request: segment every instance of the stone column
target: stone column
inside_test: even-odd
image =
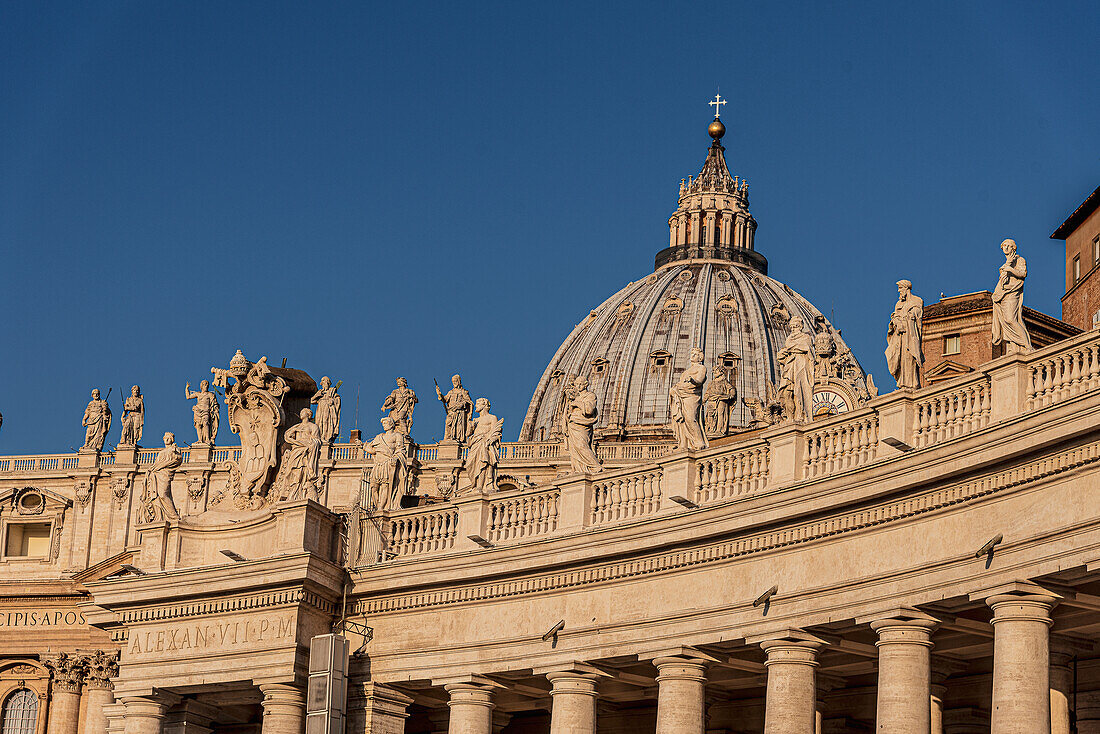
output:
[[[168,707],[166,703],[150,697],[126,697],[121,700],[125,707],[125,715],[124,734],[161,734],[166,711]]]
[[[404,734],[405,722],[408,716],[407,707],[413,702],[412,698],[390,687],[377,683],[361,681],[353,681],[349,686],[347,718],[347,730],[359,734]]]
[[[948,677],[953,674],[963,672],[967,666],[963,661],[932,655],[930,661],[931,680],[930,691],[930,728],[931,734],[945,734],[945,726],[944,713],[945,707],[944,700],[947,690],[945,683]]]
[[[1083,693],[1079,692],[1077,700],[1077,734],[1100,734],[1100,691],[1091,691]]]
[[[82,684],[86,668],[86,660],[82,657],[69,655],[64,652],[45,660],[45,664],[50,670],[52,675],[50,687],[51,693],[47,722],[47,734],[77,734],[81,701]]]
[[[86,659],[87,666],[84,681],[84,710],[79,730],[84,734],[107,731],[109,725],[107,713],[114,700],[112,678],[118,675],[118,654],[98,650]]]
[[[676,656],[658,658],[652,661],[658,670],[658,696],[656,734],[703,734],[705,710],[704,695],[706,661],[698,658]]]
[[[1038,594],[1011,595],[1002,593],[986,600],[994,612],[992,620],[995,631],[991,734],[1050,734],[1049,629],[1051,625],[1051,610],[1056,601],[1053,596]]]
[[[494,705],[491,699],[491,687],[476,683],[456,683],[446,685],[445,689],[450,696],[448,734],[492,734],[492,716]]]
[[[823,641],[811,639],[773,639],[760,643],[766,654],[767,684],[764,734],[807,734],[816,730],[816,684],[817,652],[823,645]]]
[[[877,730],[894,734],[927,734],[931,731],[930,678],[930,666],[931,634],[936,624],[935,620],[899,617],[872,621],[871,626],[878,636]]]
[[[589,674],[567,671],[550,672],[546,677],[551,681],[552,712],[550,734],[596,734],[596,702],[598,695],[596,689],[597,676]]]
[[[286,684],[261,684],[260,689],[263,694],[262,705],[262,734],[303,734],[305,723],[305,697],[301,686]]]
[[[1049,676],[1050,686],[1051,734],[1071,734],[1070,723],[1070,710],[1073,692],[1073,677],[1072,662],[1076,649],[1072,640],[1052,635],[1050,639],[1050,671]]]

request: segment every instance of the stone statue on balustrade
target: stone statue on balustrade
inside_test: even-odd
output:
[[[566,439],[566,446],[570,460],[572,471],[576,473],[595,473],[602,471],[602,464],[595,452],[593,442],[594,426],[598,419],[597,399],[595,394],[588,389],[588,379],[579,375],[574,381],[572,396],[566,406],[564,431]]]
[[[171,494],[171,484],[175,471],[182,463],[182,452],[175,442],[174,433],[166,432],[163,437],[164,448],[159,451],[145,478],[141,497],[142,517],[143,522],[151,522],[161,519],[176,520],[179,516]]]
[[[784,404],[788,418],[797,422],[805,422],[811,420],[814,377],[813,337],[805,329],[805,325],[801,316],[794,316],[789,323],[791,331],[777,356],[780,364],[782,377],[777,389]]]
[[[364,451],[372,456],[372,461],[368,476],[369,497],[366,505],[373,510],[380,512],[399,508],[399,497],[405,493],[410,465],[407,438],[396,430],[394,420],[388,416],[381,418],[383,430],[369,444],[364,446]]]
[[[202,445],[213,445],[216,441],[219,425],[220,406],[215,393],[209,389],[210,385],[209,380],[201,380],[199,392],[192,391],[190,382],[186,383],[185,392],[185,399],[193,399],[197,401],[193,408],[193,417],[197,438],[196,443]]]
[[[112,414],[106,400],[100,398],[100,393],[99,389],[92,389],[91,399],[87,406],[83,417],[82,424],[86,429],[85,440],[81,450],[102,451],[106,438],[111,426]]]
[[[144,421],[144,405],[139,386],[134,385],[131,390],[131,394],[124,402],[124,412],[121,419],[122,431],[119,445],[136,446],[142,437]]]
[[[737,399],[737,390],[730,377],[733,370],[718,366],[712,379],[707,382],[703,397],[705,424],[708,436],[715,437],[725,436],[729,433],[731,410]]]
[[[922,349],[923,311],[923,300],[912,292],[912,283],[907,280],[899,280],[897,284],[899,296],[888,326],[886,357],[888,369],[895,379],[898,389],[907,390],[918,389],[921,385],[921,378],[924,360]]]
[[[1005,355],[1032,351],[1033,347],[1023,319],[1023,290],[1027,272],[1025,259],[1017,254],[1017,245],[1013,239],[1005,239],[1000,246],[1006,260],[999,270],[999,278],[992,296],[993,306],[992,341],[994,346],[1004,344]]]
[[[413,419],[413,413],[415,406],[418,401],[415,392],[408,387],[407,381],[403,376],[396,379],[398,387],[390,393],[384,402],[382,408],[383,412],[389,411],[389,416],[394,422],[395,430],[406,437],[410,436]]]
[[[490,413],[491,405],[487,398],[477,398],[475,408],[479,415],[472,422],[469,428],[467,437],[468,449],[465,465],[470,484],[467,488],[483,494],[495,490],[501,443],[503,421]]]
[[[465,441],[468,429],[468,425],[472,412],[473,404],[469,393],[462,385],[460,376],[456,374],[452,378],[452,388],[445,396],[436,383],[435,388],[437,397],[444,405],[446,413],[444,441]]]
[[[707,448],[708,443],[703,429],[701,411],[703,390],[707,377],[704,352],[696,347],[691,350],[689,364],[681,376],[680,380],[670,388],[669,394],[670,414],[673,433],[677,443],[678,450],[698,450]]]
[[[322,376],[320,383],[320,388],[310,399],[310,403],[316,405],[316,425],[320,433],[321,441],[327,445],[331,444],[339,434],[340,426],[340,419],[341,399],[337,391],[341,383],[333,386],[328,376]]]
[[[281,499],[291,500],[304,499],[319,500],[319,461],[322,442],[320,427],[312,421],[312,411],[308,408],[303,408],[299,415],[301,422],[285,431],[283,438],[284,447],[280,462],[280,467],[273,486],[277,496]]]

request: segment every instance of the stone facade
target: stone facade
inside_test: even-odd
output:
[[[350,734],[718,734],[838,732],[1048,734],[1100,733],[1100,331],[1066,331],[1031,351],[996,357],[975,351],[965,369],[922,387],[862,398],[841,410],[792,418],[780,384],[759,399],[776,408],[777,420],[680,448],[669,440],[595,440],[597,462],[576,460],[558,439],[500,442],[500,424],[480,395],[468,438],[421,446],[386,419],[404,458],[400,501],[379,510],[367,500],[377,462],[368,443],[330,444],[306,407],[333,388],[300,372],[235,355],[212,381],[226,392],[230,429],[244,438],[243,446],[201,444],[0,458],[0,727],[23,734],[209,734],[312,734],[318,701],[335,700]],[[925,307],[925,349],[950,319],[989,340],[986,293]],[[801,380],[837,362],[808,332],[785,337],[786,360],[800,346]],[[317,638],[336,631],[350,643],[351,655],[329,668],[311,664]],[[676,364],[701,389],[698,352],[692,366]],[[176,512],[157,511],[150,498],[169,498]],[[196,436],[214,435],[213,425],[199,422]],[[591,402],[579,381],[575,404]],[[729,259],[720,267],[753,270]]]

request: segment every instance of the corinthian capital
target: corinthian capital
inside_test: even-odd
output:
[[[61,690],[74,693],[80,692],[87,666],[87,659],[83,656],[72,655],[62,652],[47,659],[43,662],[52,673],[52,684],[55,690]]]
[[[118,652],[107,653],[102,650],[97,650],[92,654],[86,657],[86,667],[84,681],[85,686],[91,688],[106,689],[110,690],[114,687],[111,679],[117,677],[119,671]]]

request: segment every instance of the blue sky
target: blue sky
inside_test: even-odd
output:
[[[721,85],[731,172],[748,179],[759,248],[770,260],[771,272],[829,314],[879,385],[890,385],[881,351],[897,278],[910,278],[924,299],[993,287],[1003,237],[1015,237],[1030,266],[1026,303],[1058,316],[1064,283],[1062,247],[1047,236],[1100,181],[1100,106],[1097,43],[1100,3],[475,3],[9,3],[0,4],[0,243],[4,334],[0,360],[0,453],[65,452],[83,442],[80,418],[92,387],[113,388],[112,407],[121,414],[120,391],[138,382],[146,395],[146,445],[166,429],[194,440],[184,386],[225,365],[236,350],[344,381],[344,437],[357,420],[368,436],[377,431],[380,404],[402,374],[421,397],[414,437],[426,443],[441,435],[444,416],[431,388],[458,370],[473,393],[489,396],[513,439],[542,370],[575,323],[621,286],[650,272],[683,176],[697,172],[705,156],[710,99]],[[222,422],[221,443],[238,443]]]

